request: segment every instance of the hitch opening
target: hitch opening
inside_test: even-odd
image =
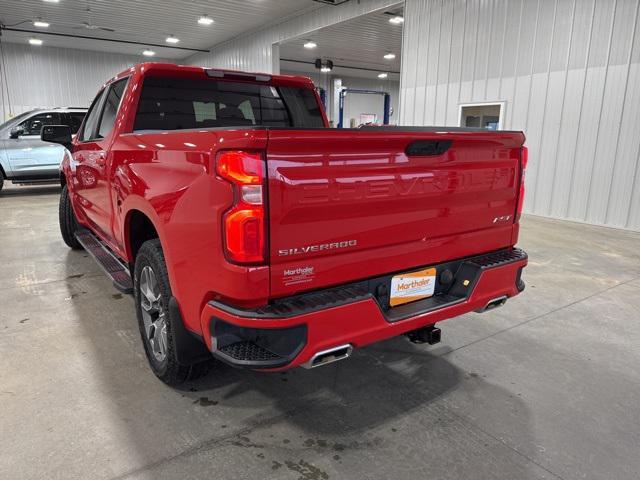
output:
[[[418,344],[422,344],[427,343],[430,345],[438,344],[441,340],[441,329],[436,327],[432,325],[433,326],[424,327],[406,333],[405,336],[413,343]]]

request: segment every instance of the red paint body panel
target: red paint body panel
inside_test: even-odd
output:
[[[281,296],[428,264],[433,264],[512,246],[513,219],[518,197],[520,149],[524,138],[514,133],[442,132],[404,132],[400,126],[397,132],[383,132],[355,130],[270,131],[267,160],[269,172],[272,290],[273,296]],[[450,139],[453,143],[445,155],[408,157],[404,149],[413,141]],[[294,249],[350,241],[354,246],[282,255]],[[305,283],[296,277],[293,281],[287,279],[285,273],[302,267],[315,269]],[[494,222],[503,216],[507,221]]]
[[[517,242],[518,224],[514,222],[521,174],[520,157],[524,136],[518,132],[382,131],[319,129],[212,128],[208,129],[132,133],[142,82],[147,74],[208,79],[203,68],[160,64],[141,64],[111,79],[130,77],[111,134],[97,142],[80,142],[75,138],[73,158],[66,157],[62,166],[78,221],[98,235],[125,263],[133,261],[128,227],[134,215],[145,215],[155,227],[164,251],[171,284],[187,329],[202,336],[210,348],[208,321],[212,314],[239,325],[269,328],[307,323],[309,330],[308,344],[292,365],[303,363],[317,350],[346,342],[361,346],[482,307],[490,299],[500,295],[516,296],[515,275],[524,263],[512,264],[484,272],[469,301],[392,324],[387,322],[373,299],[283,320],[256,320],[234,317],[207,304],[214,299],[239,307],[259,307],[274,298],[301,292],[510,247]],[[215,158],[221,148],[264,152],[267,166],[267,262],[260,266],[241,266],[229,262],[225,256],[221,227],[223,214],[234,204],[233,185],[216,175]],[[407,157],[404,149],[412,141],[448,139],[453,143],[444,155],[429,157]],[[313,89],[311,80],[299,77],[273,76],[268,84]],[[280,250],[353,241],[348,247],[281,255]],[[314,274],[300,282],[288,282],[284,271],[310,266]]]

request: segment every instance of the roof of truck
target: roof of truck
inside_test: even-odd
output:
[[[226,78],[243,81],[249,80],[260,81],[271,84],[285,84],[293,86],[308,87],[314,87],[313,81],[308,77],[302,76],[282,75],[260,72],[247,72],[238,70],[214,68],[188,65],[179,65],[171,63],[151,62],[145,62],[133,66],[119,73],[105,83],[105,85],[121,78],[129,76],[136,72],[145,75],[154,72],[159,72],[200,76],[204,78]]]

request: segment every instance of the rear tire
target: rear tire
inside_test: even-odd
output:
[[[2,170],[0,167],[0,192],[1,192],[3,187],[4,181],[4,175]]]
[[[62,237],[66,245],[75,250],[82,249],[82,246],[75,237],[75,233],[78,229],[78,225],[70,200],[67,186],[65,185],[62,190],[60,198],[59,209],[59,224]]]
[[[153,373],[166,384],[172,386],[177,386],[188,380],[192,380],[207,373],[210,361],[191,365],[183,365],[178,362],[176,351],[176,338],[174,334],[174,325],[183,319],[175,318],[169,306],[169,301],[172,296],[166,265],[159,239],[152,239],[143,243],[135,259],[134,276],[134,293],[137,317],[141,336],[147,358]]]

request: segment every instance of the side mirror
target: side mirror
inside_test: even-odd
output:
[[[22,135],[24,135],[24,127],[20,126],[15,126],[17,127],[13,127],[10,131],[10,138],[12,139],[16,139],[20,137]]]
[[[42,141],[60,144],[64,146],[71,151],[72,149],[72,137],[71,130],[70,126],[66,125],[47,125],[42,127],[41,134],[41,139]]]

